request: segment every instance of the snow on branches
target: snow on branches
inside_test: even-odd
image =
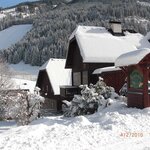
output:
[[[7,88],[12,88],[13,87],[13,83],[11,79],[12,74],[8,65],[5,60],[5,59],[0,56],[0,90],[9,89]]]
[[[99,109],[99,110],[104,108],[108,106],[112,103],[112,99],[116,99],[119,97],[117,93],[115,93],[115,91],[113,87],[107,86],[101,77],[100,77],[98,82],[95,85],[91,84],[90,83],[89,87],[86,85],[82,85],[80,86],[81,90],[81,95],[74,95],[74,97],[72,101],[71,102],[65,101],[62,102],[64,103],[62,106],[64,114],[66,117],[82,115],[91,114],[95,112]]]
[[[37,87],[34,94],[27,91],[21,90],[10,90],[4,91],[1,93],[0,94],[0,101],[3,105],[2,106],[3,116],[2,117],[6,119],[12,119],[16,120],[17,124],[20,125],[26,125],[30,123],[32,121],[37,118],[40,112],[40,107],[42,102],[43,103],[44,102],[44,98],[39,95],[39,90]]]

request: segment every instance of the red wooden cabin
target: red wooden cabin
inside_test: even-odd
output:
[[[114,88],[115,90],[118,94],[121,88],[124,84],[125,83],[126,75],[124,71],[119,68],[115,68],[114,66],[112,67],[106,67],[97,69],[92,73],[95,74],[98,76],[101,76],[104,80],[105,83],[109,86],[115,87]]]

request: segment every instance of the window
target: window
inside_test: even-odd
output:
[[[136,70],[133,70],[130,74],[130,87],[133,88],[139,89],[143,87],[143,76],[139,71],[135,69]]]
[[[81,72],[73,72],[73,85],[76,85],[77,86],[81,85]]]
[[[88,84],[88,71],[83,71],[82,74],[82,84]]]
[[[50,107],[48,108],[55,110],[57,109],[57,101],[52,99],[50,99]]]

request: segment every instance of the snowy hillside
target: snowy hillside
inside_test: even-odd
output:
[[[25,150],[38,150],[36,149],[45,150],[106,150],[150,150],[150,141],[149,143],[150,135],[150,108],[144,109],[143,110],[132,108],[127,108],[124,102],[115,102],[110,106],[105,109],[90,116],[81,116],[73,118],[64,118],[63,116],[51,117],[42,118],[32,123],[28,126],[17,127],[13,122],[0,122],[0,150],[10,150],[14,149]]]
[[[31,30],[32,26],[31,24],[26,24],[24,25],[15,25],[2,31],[0,31],[0,40],[1,38],[0,43],[0,49],[4,49],[8,48],[12,45],[16,43],[21,40],[26,33]]]
[[[21,62],[17,64],[10,64],[9,66],[13,74],[12,79],[14,84],[14,88],[17,89],[28,89],[32,92],[33,92],[36,84],[37,74],[38,76],[39,67],[37,66],[32,66],[28,64],[23,64],[25,63]]]
[[[20,63],[16,64],[9,64],[9,66],[13,75],[12,74],[12,79],[14,84],[14,88],[17,89],[29,89],[32,93],[34,90],[35,86],[38,73],[39,69],[39,67],[37,66],[32,66],[28,64],[23,64],[25,63],[21,61]]]
[[[38,74],[39,68],[41,67],[37,66],[32,66],[29,64],[25,64],[22,60],[20,63],[16,64],[10,64],[9,67],[13,70],[11,71],[19,72],[23,74],[28,74],[37,76]]]
[[[0,0],[0,7],[3,7],[4,8],[13,6],[23,2],[28,2],[39,1],[37,0],[10,0],[12,1],[8,0]]]

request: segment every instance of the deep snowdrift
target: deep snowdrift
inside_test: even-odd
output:
[[[0,122],[0,149],[10,150],[14,149],[18,150],[38,150],[36,149],[45,150],[81,150],[115,150],[132,150],[139,150],[143,149],[147,150],[150,149],[150,108],[144,109],[143,110],[132,108],[127,108],[124,102],[116,102],[107,108],[101,111],[89,116],[81,116],[73,118],[64,118],[63,116],[51,117],[42,118],[33,122],[29,126],[17,127],[10,121],[11,128],[7,131],[5,127],[9,127],[9,123]]]

